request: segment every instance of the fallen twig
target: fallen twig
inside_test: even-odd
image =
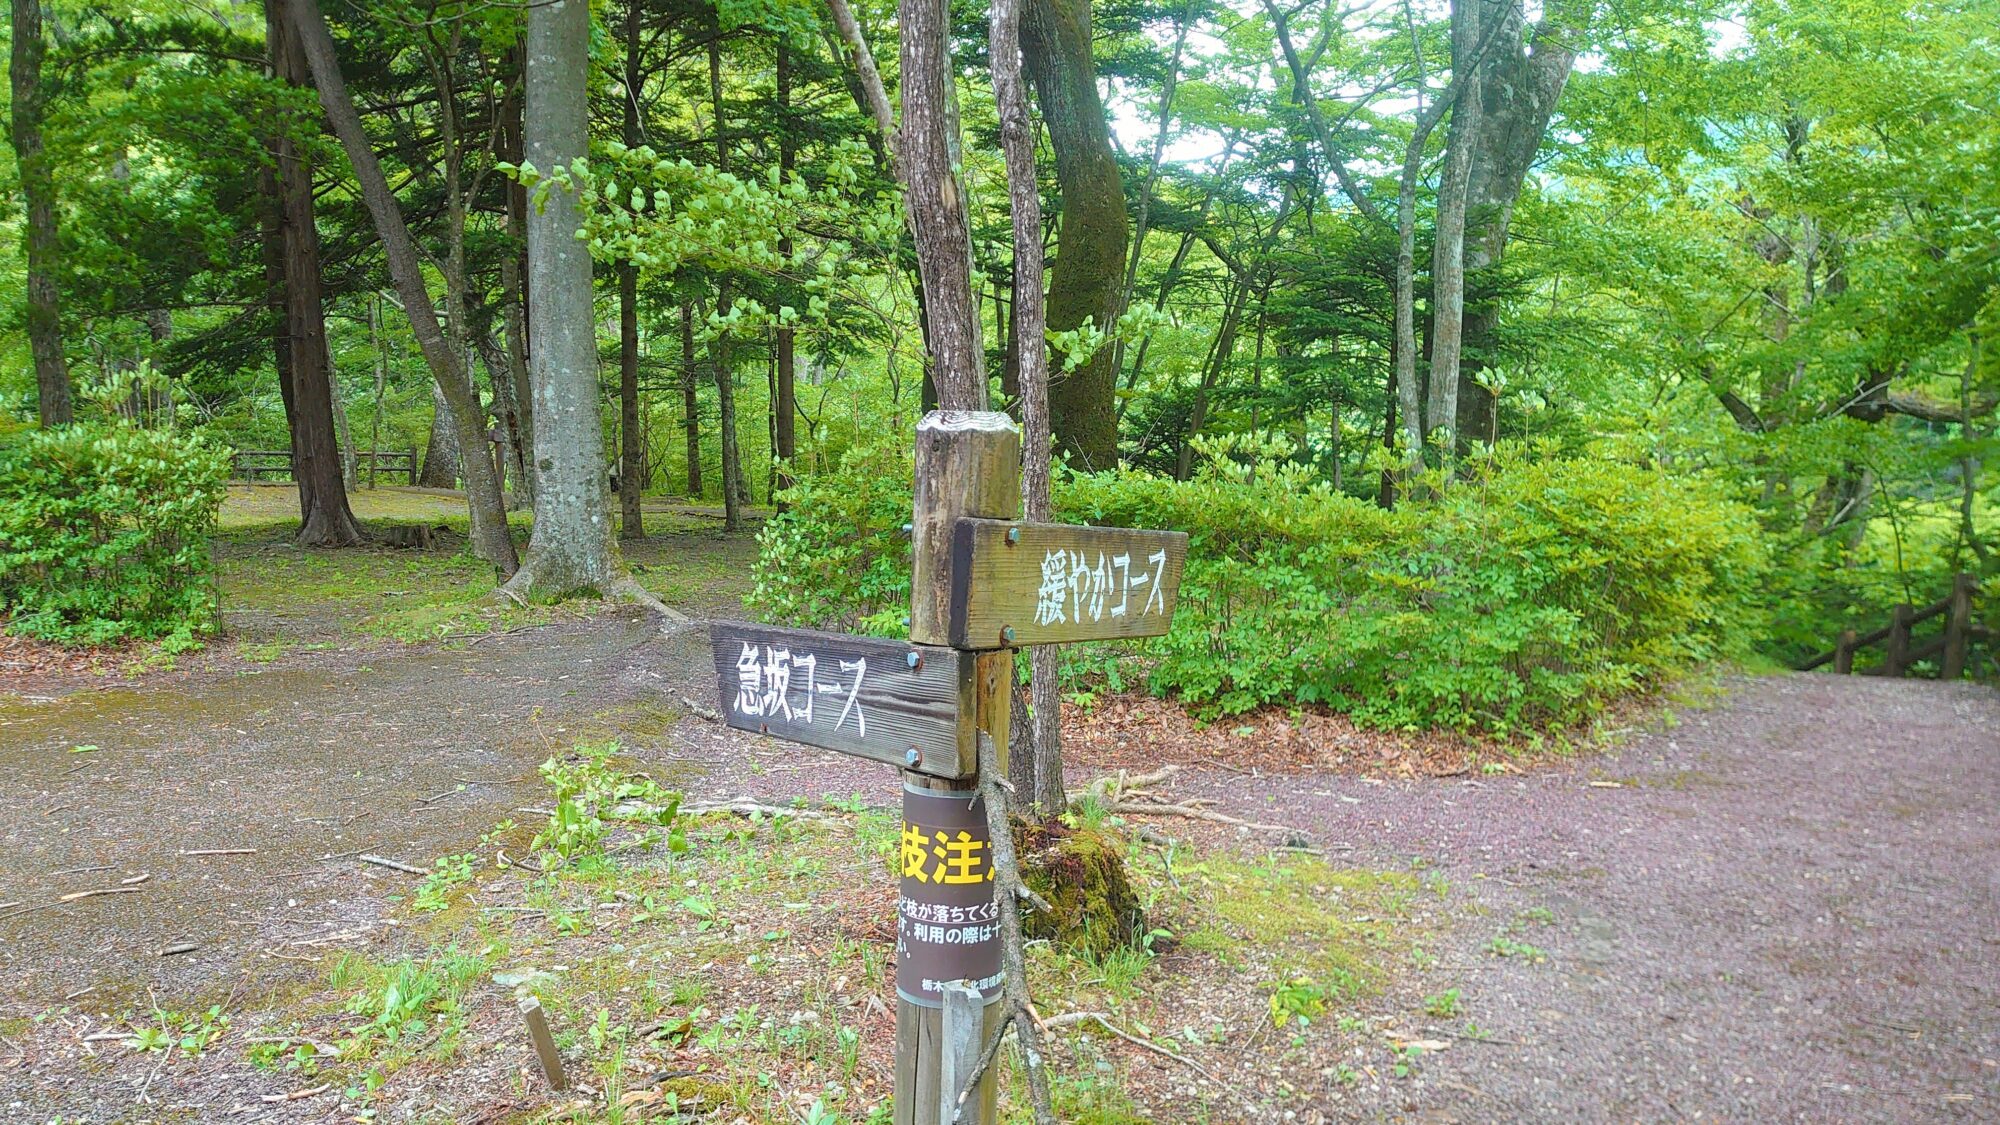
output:
[[[219,856],[257,854],[260,849],[254,848],[235,848],[184,850],[179,851],[176,855],[189,857],[198,856]]]
[[[1256,831],[1265,831],[1304,835],[1297,829],[1289,826],[1249,821],[1245,819],[1184,803],[1170,803],[1141,800],[1118,800],[1107,805],[1107,811],[1120,815],[1176,816],[1247,828]]]
[[[367,854],[361,854],[356,857],[362,862],[397,870],[405,873],[423,876],[431,874],[428,870],[383,857]]]
[[[689,715],[713,723],[723,723],[724,719],[720,714],[695,702],[695,701],[683,695],[681,700]]]
[[[266,1103],[282,1103],[305,1099],[327,1091],[332,1088],[332,1083],[326,1083],[307,1089],[283,1094],[261,1095],[260,1100]]]
[[[121,887],[104,888],[70,893],[60,896],[56,901],[60,903],[66,903],[106,895],[137,893],[140,888],[133,886],[119,886]]]

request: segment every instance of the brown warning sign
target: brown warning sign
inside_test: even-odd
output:
[[[930,790],[905,784],[903,798],[903,819],[898,867],[901,875],[897,943],[899,996],[916,1005],[935,1008],[942,1005],[940,985],[956,980],[968,980],[990,1003],[1001,990],[1000,948],[991,843],[984,806],[972,793]]]

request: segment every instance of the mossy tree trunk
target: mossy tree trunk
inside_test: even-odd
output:
[[[1112,147],[1105,109],[1098,90],[1092,53],[1091,12],[1089,0],[1030,0],[1022,27],[1023,55],[1055,156],[1061,224],[1046,306],[1049,331],[1072,331],[1088,321],[1109,332],[1121,314],[1129,226],[1123,186]],[[1049,397],[1055,444],[1080,468],[1098,470],[1115,467],[1118,450],[1115,349],[1106,346],[1073,371],[1052,374]]]

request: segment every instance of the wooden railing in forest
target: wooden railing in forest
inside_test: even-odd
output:
[[[1955,578],[1949,595],[1923,608],[1902,604],[1892,607],[1890,624],[1864,635],[1850,629],[1843,632],[1834,648],[1799,666],[1802,672],[1830,665],[1836,674],[1852,673],[1856,651],[1880,643],[1885,656],[1880,664],[1865,670],[1862,674],[1900,678],[1909,675],[1914,667],[1928,660],[1937,659],[1939,679],[1958,679],[1966,673],[1973,641],[1992,641],[1995,632],[1974,620],[1973,610],[1978,581],[1970,574],[1960,573]],[[1913,635],[1917,625],[1942,616],[1944,625],[1938,635],[1919,644]]]
[[[239,450],[232,457],[232,474],[234,479],[254,482],[275,477],[291,478],[293,453],[287,450]],[[409,485],[417,484],[419,466],[417,453],[412,450],[403,452],[383,451],[358,451],[354,455],[357,480],[365,473],[371,487],[377,474],[401,474]]]

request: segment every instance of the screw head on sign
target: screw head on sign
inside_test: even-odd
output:
[[[1015,636],[1015,629],[1011,626],[1003,626],[1001,633],[1001,638],[1003,642],[1010,645],[1014,642]]]
[[[902,623],[903,627],[908,628],[911,624],[911,618],[906,615],[902,619]]]
[[[1006,534],[1005,541],[1009,547],[1018,544],[1020,537],[1020,531],[1018,527],[1010,527]]]
[[[921,667],[922,659],[920,652],[913,651],[906,654],[906,664],[912,671]]]
[[[913,523],[906,523],[901,526],[901,534],[905,537],[909,537],[913,535]]]
[[[917,748],[913,747],[906,752],[905,758],[906,764],[912,767],[918,765],[921,759],[920,751]]]

